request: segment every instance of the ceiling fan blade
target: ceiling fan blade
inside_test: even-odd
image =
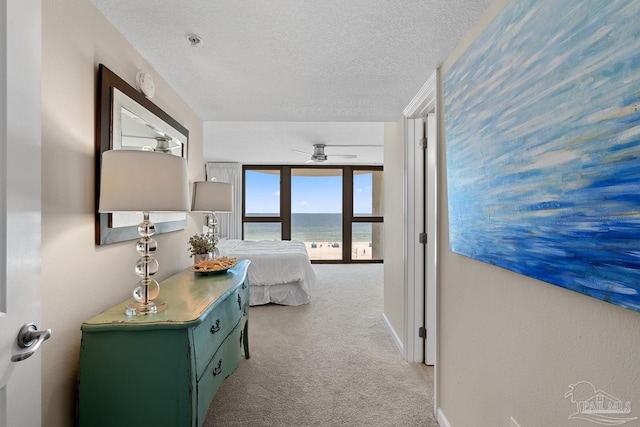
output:
[[[376,147],[383,148],[384,146],[385,145],[365,144],[336,144],[334,145],[325,145],[325,147],[349,147],[353,148],[366,147]]]
[[[326,156],[331,157],[349,158],[357,158],[357,155],[351,154],[329,154]]]
[[[131,138],[148,139],[155,139],[157,138],[152,136],[136,135],[122,135],[123,138]]]
[[[306,152],[299,150],[295,149],[291,149],[291,151],[307,155],[312,155],[312,153]]]

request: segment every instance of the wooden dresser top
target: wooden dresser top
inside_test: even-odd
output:
[[[83,323],[81,329],[88,332],[129,329],[182,328],[200,323],[215,306],[246,280],[250,260],[239,260],[236,266],[223,273],[211,274],[203,274],[195,273],[189,268],[160,282],[160,291],[159,298],[167,301],[167,309],[159,313],[141,316],[126,316],[124,307],[134,299],[123,302],[99,314]]]

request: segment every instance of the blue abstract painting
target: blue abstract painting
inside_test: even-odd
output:
[[[635,310],[640,311],[640,0],[512,0],[443,76],[445,109],[446,157],[451,251]]]

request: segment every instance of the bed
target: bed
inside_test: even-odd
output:
[[[241,259],[249,259],[251,263],[248,270],[248,274],[250,289],[250,305],[260,305],[270,303],[285,305],[297,305],[306,304],[310,302],[311,289],[315,284],[316,276],[310,262],[306,248],[303,242],[295,241],[256,241],[234,240],[220,240],[217,246],[221,255]]]

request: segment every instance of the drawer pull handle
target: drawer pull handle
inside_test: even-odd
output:
[[[222,372],[222,360],[220,359],[216,368],[215,366],[213,370],[213,375],[214,377],[220,375]]]
[[[220,321],[219,318],[213,326],[212,325],[210,330],[211,334],[215,334],[215,333],[220,331]]]
[[[242,289],[246,289],[246,284],[247,283],[243,282],[241,287]]]
[[[237,300],[240,311],[242,308],[242,299],[240,295],[241,294],[238,294],[238,297]]]
[[[246,306],[243,310],[243,316],[247,316],[247,313]]]

